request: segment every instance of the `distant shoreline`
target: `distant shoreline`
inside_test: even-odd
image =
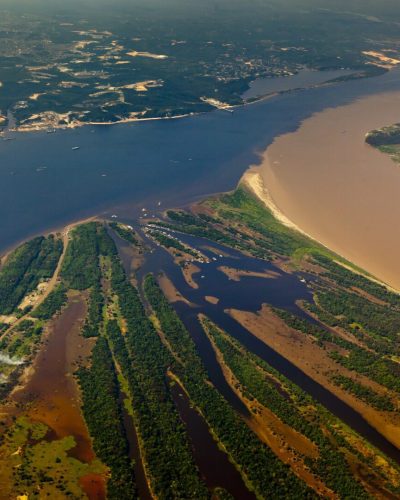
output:
[[[72,130],[87,126],[110,126],[130,123],[134,123],[150,121],[167,120],[181,119],[186,117],[195,116],[202,113],[188,113],[190,114],[177,115],[169,117],[159,117],[137,118],[128,118],[111,122],[84,122],[76,120],[68,124],[56,125],[51,124],[37,125],[33,125],[24,127],[23,125],[3,131],[0,133],[11,132],[23,133],[36,132],[45,132],[52,133],[53,131],[64,130]]]
[[[255,104],[281,95],[329,86],[338,85],[347,81],[351,80],[351,76],[355,74],[354,79],[365,79],[381,75],[359,74],[355,69],[353,73],[342,78],[336,78],[319,83],[296,87],[288,89],[271,91],[256,97],[249,98],[238,104],[227,104],[221,105],[209,103],[212,108],[208,111],[193,112],[171,116],[161,116],[142,118],[138,117],[126,118],[120,120],[100,122],[97,121],[85,122],[78,120],[74,120],[66,124],[55,124],[49,121],[42,124],[20,125],[11,128],[5,127],[0,131],[0,137],[9,132],[17,133],[44,132],[52,133],[61,130],[72,130],[87,126],[109,126],[133,123],[164,120],[176,120],[190,117],[203,115],[218,110],[228,112],[233,112],[237,109]],[[323,70],[316,70],[323,74]],[[249,83],[250,84],[258,80],[256,79]],[[286,78],[290,79],[290,76]]]
[[[125,207],[132,204],[126,201],[121,202],[117,201],[118,205],[111,205],[103,209],[98,209],[92,210],[86,208],[72,217],[68,216],[57,222],[47,225],[42,229],[30,231],[20,232],[19,237],[5,244],[0,253],[0,255],[3,255],[23,242],[39,234],[45,234],[56,231],[66,226],[70,223],[78,222],[88,218],[102,218],[103,210],[107,210],[110,214],[110,210],[117,210],[117,206],[119,209],[122,202]],[[158,118],[153,118],[138,120],[133,121],[156,121],[166,119],[174,119],[183,118],[182,117]],[[267,96],[261,97],[255,102],[260,102],[269,99],[274,96],[269,95]],[[250,162],[244,165],[240,175],[244,173],[250,164]],[[196,195],[196,199],[205,198],[207,195]],[[304,233],[311,237],[312,237],[310,231],[303,230]],[[323,83],[316,86],[318,87],[325,87],[328,83]],[[173,203],[173,206],[179,206],[179,199]],[[282,135],[277,134],[274,141],[277,141]],[[253,102],[239,106],[241,107],[250,106]],[[231,186],[226,189],[218,189],[222,192],[231,189]],[[297,230],[301,230],[300,224],[296,224]],[[302,125],[300,121],[296,126],[301,128]],[[99,125],[107,126],[109,124],[99,123]],[[349,261],[354,262],[354,258],[348,258]],[[284,93],[293,92],[293,90],[281,92]],[[276,203],[276,208],[280,209],[280,205]],[[293,223],[293,218],[286,218]],[[207,192],[215,192],[209,189],[208,188]],[[342,255],[342,252],[336,251],[338,254]],[[324,245],[329,249],[329,245]],[[131,203],[135,202],[134,198]],[[277,92],[273,95],[276,96]],[[87,124],[83,123],[82,126]],[[327,107],[321,109],[327,109]]]

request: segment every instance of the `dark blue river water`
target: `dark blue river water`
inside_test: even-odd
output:
[[[400,89],[399,69],[379,77],[347,82],[332,86],[292,92],[237,109],[234,113],[219,111],[177,120],[163,120],[107,126],[86,127],[49,134],[42,132],[10,134],[15,140],[0,142],[0,251],[30,236],[86,216],[102,213],[123,213],[121,206],[131,215],[143,206],[151,207],[162,201],[162,206],[182,204],[201,196],[234,188],[243,173],[249,165],[258,161],[258,154],[267,148],[275,136],[296,129],[302,120],[318,110],[347,103],[358,97],[370,94]]]
[[[240,342],[249,350],[267,362],[274,368],[309,394],[318,402],[392,459],[400,463],[400,450],[366,421],[364,417],[337,396],[315,381],[290,361],[253,335],[226,312],[227,308],[255,312],[261,309],[262,303],[283,309],[310,320],[296,304],[298,300],[313,301],[311,291],[298,274],[287,274],[270,263],[254,258],[245,256],[236,250],[211,242],[212,247],[230,256],[222,256],[207,264],[195,263],[201,270],[192,276],[200,288],[194,289],[188,285],[184,278],[181,270],[173,261],[170,255],[163,248],[155,248],[138,272],[139,281],[142,281],[145,275],[150,272],[157,276],[159,272],[164,272],[171,280],[177,289],[193,305],[189,306],[183,302],[175,302],[174,307],[190,333],[196,345],[213,383],[228,402],[242,414],[247,414],[247,410],[226,381],[213,349],[198,320],[198,315],[202,313]],[[248,276],[241,278],[239,283],[231,280],[219,270],[219,266],[224,266],[259,272],[267,270],[278,272],[280,276],[275,279],[267,279]],[[193,247],[199,249],[209,257],[214,255],[204,247],[208,241],[201,238],[179,234],[179,239]],[[206,301],[205,296],[213,296],[221,299],[215,306]]]

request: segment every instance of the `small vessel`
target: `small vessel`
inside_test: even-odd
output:
[[[75,146],[71,148],[73,149],[71,150],[77,150],[81,148],[79,146]]]

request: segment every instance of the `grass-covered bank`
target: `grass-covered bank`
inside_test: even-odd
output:
[[[141,292],[126,274],[115,243],[115,233],[124,240],[123,246],[137,249],[138,241],[148,239],[141,247],[140,260],[149,256],[147,245],[155,247],[151,234],[138,236],[129,226],[92,222],[80,225],[71,231],[57,285],[44,301],[7,335],[2,345],[8,355],[29,353],[31,344],[42,350],[42,337],[64,306],[77,297],[86,304],[78,343],[85,348],[76,356],[84,415],[100,470],[109,472],[106,485],[109,497],[137,498],[138,494],[131,456],[131,444],[123,414],[126,405],[138,439],[145,477],[150,492],[159,498],[209,498],[218,493],[208,488],[193,454],[192,444],[171,393],[171,381],[177,381],[207,425],[213,438],[242,476],[243,482],[259,498],[283,498],[296,493],[296,498],[313,498],[322,490],[334,496],[356,498],[379,492],[398,494],[400,479],[398,468],[364,440],[330,415],[306,394],[229,336],[212,325],[204,325],[226,371],[236,382],[231,388],[243,398],[258,426],[242,418],[213,385],[202,359],[187,329],[160,289],[155,278],[158,268],[144,280],[143,288],[146,304],[142,304]],[[337,388],[337,393],[358,410],[365,409],[376,424],[393,425],[398,417],[399,399],[397,394],[396,371],[399,342],[397,334],[399,305],[397,295],[360,272],[317,243],[283,225],[244,187],[240,186],[236,191],[207,200],[187,210],[169,210],[163,219],[147,221],[164,228],[166,243],[177,242],[173,231],[179,231],[185,248],[184,234],[199,235],[210,248],[216,242],[272,264],[277,268],[276,279],[286,271],[305,280],[315,300],[301,304],[302,310],[314,318],[313,324],[284,310],[270,309],[270,317],[255,313],[252,322],[261,325],[274,315],[275,336],[284,328],[288,335],[277,339],[281,344],[301,342],[314,350],[297,349],[297,355],[310,356],[306,361],[311,370],[318,358],[319,381]],[[12,472],[7,478],[11,485],[16,484],[18,476]],[[202,247],[193,240],[193,252],[201,252]],[[211,257],[197,264],[210,268]],[[43,480],[32,471],[33,485]],[[51,450],[58,445],[53,438],[48,443]],[[74,480],[79,486],[82,478],[78,473]],[[241,267],[240,252],[237,256],[237,269]],[[140,259],[136,250],[131,259]],[[164,252],[162,245],[153,251]]]

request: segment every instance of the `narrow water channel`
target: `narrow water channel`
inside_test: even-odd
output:
[[[128,396],[121,391],[120,394],[120,403],[122,411],[123,423],[126,435],[129,445],[129,457],[133,462],[134,476],[138,495],[141,500],[152,500],[152,496],[149,487],[144,468],[137,434],[133,419],[125,406],[124,401]]]
[[[211,491],[217,487],[221,487],[228,491],[236,500],[256,500],[255,495],[247,489],[240,474],[235,467],[229,460],[227,454],[220,450],[209,431],[207,424],[202,417],[190,404],[190,402],[182,388],[177,383],[171,387],[171,391],[175,404],[187,430],[192,447],[194,459],[207,486]]]
[[[207,424],[192,406],[179,384],[171,385],[171,393],[180,416],[185,425],[192,447],[193,455],[202,477],[210,491],[219,486],[224,488],[231,493],[234,498],[240,500],[255,500],[254,494],[247,489],[240,474],[224,452],[220,450],[210,433]],[[124,413],[124,423],[130,446],[130,455],[135,461],[135,475],[139,496],[143,500],[151,500],[151,496],[146,479],[139,447],[136,431],[131,417],[122,404]],[[249,413],[246,407],[234,392],[224,378],[221,368],[216,359],[214,351],[209,343],[203,345],[202,354],[207,357],[208,370],[212,370],[212,379],[221,393],[234,408],[243,415],[248,415]],[[127,276],[130,276],[132,265],[132,254],[129,250],[129,244],[110,231],[111,235],[116,243]],[[197,319],[197,313],[194,311],[193,321],[191,325],[191,333],[199,343],[205,338],[203,331]],[[187,312],[190,317],[191,308],[189,307]],[[143,278],[143,268],[139,274]]]
[[[243,412],[243,405],[226,383],[209,342],[198,322],[197,316],[201,313],[207,316],[219,326],[239,341],[251,352],[260,357],[301,388],[341,420],[396,462],[400,463],[400,450],[384,437],[357,412],[339,398],[310,377],[288,360],[254,336],[245,328],[223,311],[230,308],[256,312],[265,303],[282,308],[309,319],[296,304],[297,300],[312,300],[311,292],[296,274],[287,274],[276,268],[270,263],[242,255],[238,252],[201,238],[178,235],[182,240],[206,253],[205,246],[210,245],[222,252],[217,260],[207,264],[197,264],[201,271],[193,277],[200,287],[196,290],[187,284],[179,267],[175,265],[167,251],[156,246],[139,273],[140,280],[150,271],[155,275],[161,272],[165,273],[180,293],[193,304],[192,308],[181,302],[174,303],[174,307],[192,336],[212,382],[223,395],[238,411]],[[224,266],[257,271],[274,270],[281,275],[276,279],[267,279],[252,277],[242,277],[240,283],[232,281],[217,268]],[[220,298],[219,304],[211,304],[205,300],[206,295]]]
[[[127,439],[129,444],[129,456],[133,462],[135,481],[137,488],[138,495],[141,500],[152,500],[153,498],[149,486],[145,471],[136,428],[132,417],[125,406],[124,401],[129,396],[120,390],[120,403],[122,411],[123,422]],[[110,229],[108,233],[114,241],[117,247],[120,258],[127,276],[131,277],[133,253],[131,245],[121,238],[113,231]]]
[[[225,330],[240,342],[251,352],[255,354],[268,363],[286,377],[297,385],[321,404],[337,417],[344,422],[391,458],[400,464],[400,450],[389,441],[375,429],[357,412],[335,395],[311,378],[289,361],[253,335],[236,321],[225,313],[218,311],[209,311],[208,316],[221,328]]]

